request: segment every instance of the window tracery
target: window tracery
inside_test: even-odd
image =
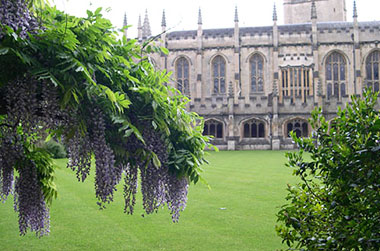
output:
[[[222,94],[226,93],[226,63],[223,57],[219,55],[213,59],[212,64],[212,68],[213,88],[213,93],[216,94]]]
[[[265,126],[264,122],[254,119],[248,121],[243,124],[243,137],[246,138],[264,138],[265,136]]]
[[[378,51],[374,51],[367,57],[366,64],[366,79],[365,84],[366,82],[366,87],[371,88],[373,91],[378,92],[379,90],[379,85],[380,79],[379,81],[380,63],[380,52]]]
[[[176,63],[176,71],[177,89],[183,94],[188,95],[190,94],[189,79],[189,61],[184,57],[182,57],[178,59]]]
[[[251,83],[251,92],[263,92],[264,90],[264,80],[263,76],[264,68],[264,61],[262,56],[258,54],[256,54],[251,57],[250,62]]]
[[[295,132],[297,137],[308,137],[309,135],[309,126],[307,121],[306,120],[298,119],[294,119],[286,123],[286,133],[289,138],[292,131]]]
[[[327,98],[335,97],[339,100],[346,95],[346,61],[343,55],[337,52],[333,52],[332,54],[327,57],[325,70],[326,74],[326,86]]]
[[[221,122],[214,120],[209,120],[205,122],[204,126],[203,135],[213,136],[214,138],[219,139],[223,138],[223,125]]]

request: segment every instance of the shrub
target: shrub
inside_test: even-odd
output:
[[[332,122],[330,126],[323,116],[320,108],[312,113],[311,123],[314,130],[313,139],[297,138],[293,133],[292,138],[300,148],[300,152],[287,153],[289,167],[294,168],[294,175],[301,177],[301,182],[294,186],[288,186],[287,204],[283,205],[277,216],[280,223],[276,228],[278,234],[289,247],[305,250],[380,250],[380,126],[379,111],[375,109],[378,95],[368,91],[363,94],[363,99],[352,97],[352,103],[343,110],[339,109],[338,115]],[[311,158],[304,159],[304,153],[309,153]]]
[[[42,147],[50,153],[51,153],[52,157],[57,159],[60,158],[66,158],[67,154],[67,153],[64,146],[60,143],[54,140],[49,140],[48,142],[44,142],[42,145]]]

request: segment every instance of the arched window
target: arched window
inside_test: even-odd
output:
[[[251,57],[250,62],[251,83],[251,92],[263,92],[264,90],[264,83],[263,76],[264,62],[263,57],[258,54],[256,54]]]
[[[380,52],[378,51],[373,51],[368,57],[366,61],[366,81],[365,81],[368,88],[370,88],[374,91],[378,92],[379,90],[379,84],[380,60]]]
[[[177,86],[177,88],[181,93],[186,94],[190,94],[189,81],[189,63],[187,59],[183,57],[182,57],[177,60],[176,65]]]
[[[286,133],[289,138],[290,136],[290,132],[293,131],[295,132],[297,137],[308,137],[309,135],[309,129],[308,122],[305,120],[299,119],[295,119],[288,122],[287,121],[286,128]]]
[[[217,56],[213,59],[212,64],[212,72],[213,84],[214,86],[213,91],[215,94],[222,93],[226,93],[226,63],[223,57],[221,56]]]
[[[254,119],[248,121],[243,124],[243,137],[246,138],[264,138],[265,136],[265,127],[264,122]]]
[[[334,52],[326,58],[326,66],[325,70],[326,74],[327,94],[327,98],[329,99],[334,96],[339,100],[341,100],[342,96],[346,95],[346,83],[347,79],[346,74],[346,61],[343,55],[337,52]]]
[[[204,127],[203,135],[215,136],[213,137],[219,139],[223,138],[223,125],[221,122],[214,120],[209,120],[205,122]]]

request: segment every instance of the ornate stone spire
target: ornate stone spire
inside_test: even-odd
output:
[[[166,21],[165,10],[163,10],[162,19],[161,25],[162,27],[166,27]]]
[[[353,7],[353,18],[357,18],[358,16],[357,10],[356,1],[354,0]]]
[[[124,14],[123,27],[126,26],[127,26],[127,20],[126,11]]]
[[[317,11],[316,7],[315,0],[312,0],[311,9],[311,19],[317,19]]]
[[[273,10],[273,21],[277,21],[278,20],[277,16],[276,3],[274,3]]]
[[[202,21],[201,8],[199,8],[198,17],[198,25],[202,25]]]
[[[141,15],[139,15],[138,24],[138,29],[142,28],[141,17]]]
[[[238,10],[236,5],[235,8],[235,13],[234,22],[239,22],[238,15]]]
[[[138,28],[137,26],[138,30],[138,39],[141,40],[142,38],[142,28],[141,19],[141,15],[139,15],[138,24]]]
[[[127,26],[127,18],[126,13],[124,14],[123,27]],[[124,28],[123,31],[125,37],[127,37],[127,28]]]
[[[143,38],[147,38],[151,36],[151,32],[149,20],[148,15],[148,13],[146,9],[145,14],[144,23],[142,29],[142,36]]]

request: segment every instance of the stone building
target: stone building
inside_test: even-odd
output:
[[[152,59],[157,67],[173,72],[173,80],[170,84],[176,87],[191,99],[189,109],[196,112],[205,118],[204,134],[214,136],[213,143],[221,149],[231,150],[250,149],[292,149],[294,146],[288,132],[295,131],[298,136],[310,136],[311,130],[308,120],[312,110],[321,106],[324,114],[329,120],[336,116],[338,106],[344,107],[350,100],[350,95],[361,95],[364,88],[369,86],[378,92],[379,84],[380,50],[379,46],[380,36],[380,22],[358,22],[356,3],[354,1],[353,22],[347,22],[345,0],[284,0],[284,25],[277,25],[276,5],[273,11],[273,25],[265,27],[239,27],[238,12],[235,8],[234,28],[220,29],[202,29],[202,17],[199,9],[198,30],[193,30],[163,33],[161,39],[164,46],[170,50],[169,55],[153,55]],[[143,26],[139,19],[138,38],[142,40],[150,36],[149,20],[146,14]],[[166,29],[165,13],[163,13],[162,30]]]

